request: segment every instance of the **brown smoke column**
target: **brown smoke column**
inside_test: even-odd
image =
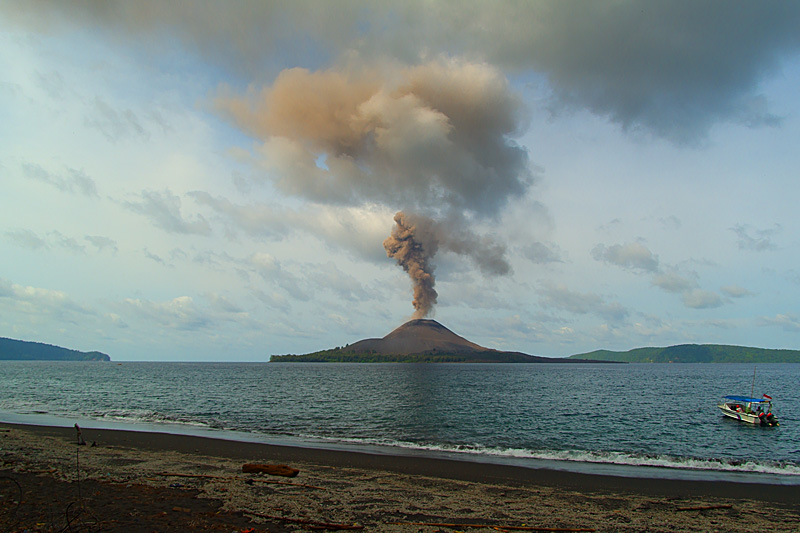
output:
[[[429,261],[435,254],[438,248],[438,244],[435,239],[426,238],[431,234],[412,222],[404,212],[398,212],[394,218],[396,225],[393,229],[390,237],[385,240],[383,244],[389,258],[394,258],[397,262],[411,278],[413,285],[414,298],[413,303],[415,310],[412,318],[423,318],[431,312],[439,294],[434,290],[435,280],[432,266]]]

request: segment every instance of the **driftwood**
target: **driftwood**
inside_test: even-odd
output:
[[[597,529],[585,528],[553,528],[530,526],[518,526],[496,525],[486,524],[454,523],[439,523],[417,522],[390,522],[389,525],[403,525],[424,526],[437,527],[460,528],[479,528],[494,529],[504,531],[528,531],[551,532],[595,532]]]
[[[286,477],[294,477],[298,475],[299,471],[300,470],[284,465],[254,464],[244,464],[242,467],[242,473],[262,473],[270,475]]]
[[[687,507],[680,507],[675,510],[677,511],[699,511],[703,510],[726,509],[731,509],[733,506],[730,504],[722,504],[718,505],[699,506]]]
[[[314,521],[310,520],[285,517],[254,512],[244,510],[243,513],[259,517],[268,519],[300,524],[310,526],[310,529],[341,530],[363,530],[365,526],[346,524],[330,523]]]

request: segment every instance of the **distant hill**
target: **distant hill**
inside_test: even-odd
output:
[[[534,356],[518,352],[506,352],[483,347],[457,335],[437,321],[417,318],[402,325],[384,337],[361,340],[353,344],[303,355],[272,355],[271,362],[376,362],[433,363],[437,362],[468,363],[545,363],[562,362],[572,363],[583,362],[578,359],[552,358]]]
[[[700,345],[694,344],[685,344],[666,347],[656,347],[638,348],[623,352],[604,350],[599,350],[587,353],[573,355],[569,358],[581,359],[644,363],[795,363],[800,362],[800,350],[768,349],[738,346],[707,344]]]
[[[87,352],[82,352],[74,350],[42,343],[17,340],[0,337],[0,360],[31,360],[54,361],[110,361],[110,356],[97,351]]]

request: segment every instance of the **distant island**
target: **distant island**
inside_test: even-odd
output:
[[[402,325],[383,338],[365,339],[349,345],[301,355],[273,355],[269,362],[333,362],[340,363],[373,362],[382,363],[389,362],[412,363],[567,363],[598,362],[597,360],[587,361],[576,358],[552,358],[529,355],[521,352],[501,351],[483,347],[457,335],[435,320],[423,319],[414,319]]]
[[[666,347],[650,347],[633,349],[625,352],[601,350],[571,356],[570,358],[585,360],[600,360],[635,363],[800,363],[800,350],[776,349],[767,349],[739,346],[708,344],[685,344]]]
[[[0,360],[25,360],[29,361],[33,360],[44,361],[110,361],[110,357],[103,353],[97,351],[83,352],[47,344],[36,342],[23,341],[0,337]]]

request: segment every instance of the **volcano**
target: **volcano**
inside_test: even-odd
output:
[[[508,363],[575,363],[584,361],[576,359],[541,357],[518,352],[501,351],[483,347],[456,334],[435,320],[425,319],[414,319],[400,326],[384,337],[365,339],[343,347],[302,355],[290,355],[272,356],[271,361],[340,362],[439,362]]]

